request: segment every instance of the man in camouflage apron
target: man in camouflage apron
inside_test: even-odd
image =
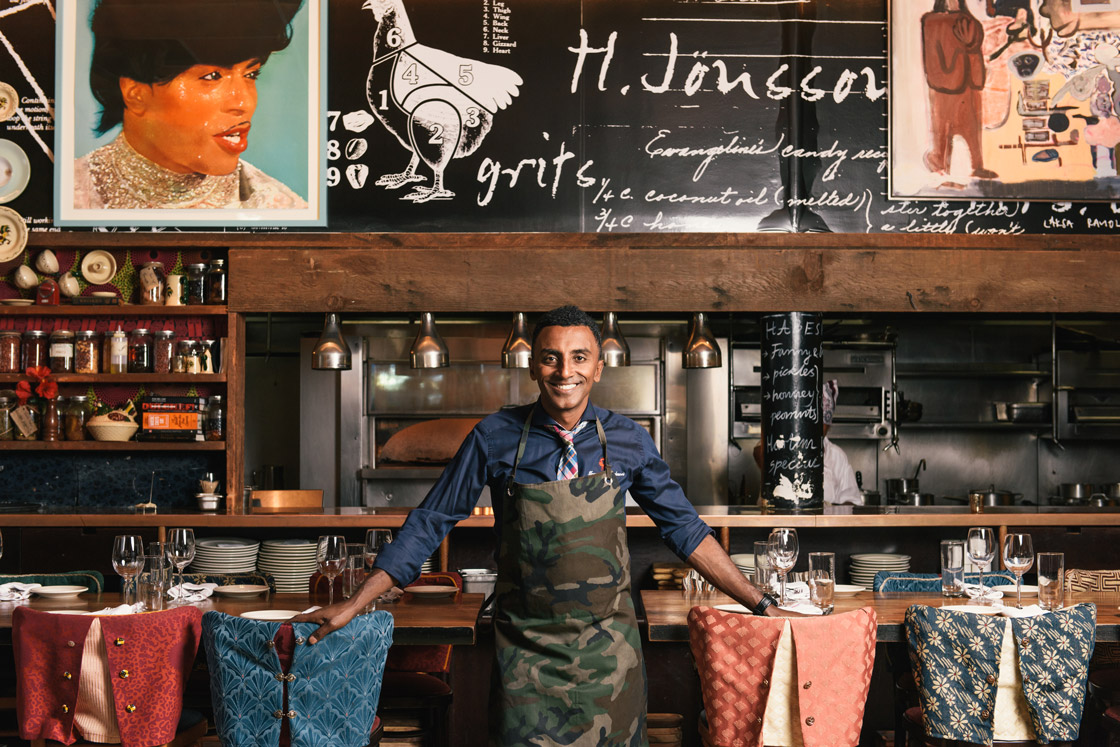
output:
[[[498,523],[499,545],[494,625],[497,658],[492,685],[490,731],[493,745],[646,746],[646,686],[640,639],[631,593],[623,488],[629,478],[629,490],[663,530],[667,543],[673,534],[676,549],[715,586],[759,614],[776,615],[774,600],[752,585],[735,566],[671,478],[650,437],[634,422],[589,404],[591,388],[603,371],[598,329],[589,316],[572,306],[547,313],[535,329],[530,375],[540,388],[540,400],[515,421],[509,412],[493,414],[477,425],[421,505],[412,511],[394,542],[379,555],[374,570],[352,598],[293,619],[320,623],[309,644],[338,629],[399,580],[409,582],[446,533],[472,509],[484,484],[489,484]],[[602,455],[598,472],[581,476],[573,440],[582,427],[594,424]],[[524,457],[531,432],[536,436],[537,461],[531,472],[546,479],[523,485],[516,480],[531,460]],[[601,416],[625,439],[633,442],[609,446]],[[619,452],[626,454],[631,463],[619,465]],[[635,464],[636,451],[649,456]],[[634,473],[644,474],[640,487]]]

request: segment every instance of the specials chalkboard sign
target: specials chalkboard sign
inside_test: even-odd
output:
[[[326,104],[321,119],[325,140],[328,230],[344,232],[715,232],[798,231],[933,233],[1115,232],[1120,226],[1120,204],[1109,199],[1064,202],[961,198],[950,189],[909,199],[889,199],[891,98],[924,100],[930,92],[923,86],[890,87],[888,0],[725,0],[329,0],[325,36]],[[0,123],[0,136],[26,154],[30,176],[25,189],[4,199],[36,230],[53,225],[54,19],[43,4],[25,3],[0,14],[0,33],[13,44],[0,50],[0,81],[13,87],[22,112]],[[964,0],[964,6],[998,36],[1015,20],[1015,3]],[[1065,133],[1059,139],[1067,162],[1091,157]],[[1031,11],[1032,33],[1044,39],[1049,17]],[[934,0],[906,0],[916,18],[934,9]],[[1064,117],[1084,131],[1087,127],[1071,108]],[[1116,158],[1096,145],[1092,158]]]

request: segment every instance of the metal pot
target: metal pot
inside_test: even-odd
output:
[[[1087,500],[1093,491],[1091,484],[1085,483],[1062,483],[1059,487],[1060,495],[1067,503],[1073,501],[1082,502]]]
[[[868,506],[877,506],[881,504],[882,500],[881,493],[876,490],[861,490],[861,494],[863,501],[863,505]]]
[[[1103,493],[1095,493],[1090,496],[1088,505],[1094,507],[1102,508],[1107,507],[1114,507],[1120,504],[1117,499],[1110,497]]]
[[[1106,484],[1099,485],[1099,492],[1103,493],[1110,499],[1120,501],[1120,483],[1110,483]]]
[[[889,500],[901,495],[908,493],[914,493],[919,492],[919,482],[917,479],[905,478],[893,478],[884,481],[886,493]]]
[[[1014,505],[1017,497],[1021,497],[1021,494],[1016,494],[1009,491],[995,490],[993,485],[989,489],[973,490],[969,492],[969,502],[971,506],[977,504],[989,507]]]

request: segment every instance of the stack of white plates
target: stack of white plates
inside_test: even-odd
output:
[[[210,574],[229,574],[251,572],[255,570],[260,542],[253,540],[240,538],[221,537],[201,539],[196,542],[195,556],[188,569],[190,572]]]
[[[872,590],[875,575],[878,571],[905,572],[909,570],[911,556],[891,553],[859,553],[851,555],[850,570],[850,576],[853,583]]]
[[[730,557],[740,571],[749,579],[754,579],[755,558],[753,553],[742,553],[740,554],[732,554]]]
[[[317,569],[317,542],[305,539],[277,539],[263,541],[257,562],[259,570],[271,574],[275,579],[276,593],[304,593],[308,591],[310,578]]]

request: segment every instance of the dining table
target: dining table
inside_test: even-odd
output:
[[[388,611],[394,618],[394,644],[406,645],[445,644],[458,645],[475,644],[478,619],[485,598],[483,594],[458,592],[448,597],[438,598],[422,597],[406,591],[398,601],[385,603],[379,602],[374,605],[375,609]],[[266,611],[290,611],[294,614],[325,603],[305,593],[262,593],[255,596],[229,596],[214,594],[200,601],[189,603],[204,612],[213,610],[233,615]],[[59,612],[65,611],[90,612],[119,606],[122,602],[120,592],[88,592],[65,598],[32,596],[26,600],[0,602],[0,630],[11,628],[14,609],[20,605],[37,610]]]
[[[938,607],[951,606],[958,608],[968,604],[968,598],[947,598],[938,593],[893,592],[885,593],[863,591],[853,594],[837,594],[834,599],[834,608],[831,614],[839,614],[865,607],[874,608],[877,618],[877,641],[885,643],[905,642],[904,622],[906,609],[911,605],[916,604]],[[692,607],[736,604],[733,599],[719,592],[689,592],[677,590],[641,590],[641,599],[648,627],[648,639],[652,642],[687,642],[689,638],[687,615]],[[1097,605],[1096,635],[1098,641],[1120,641],[1120,592],[1102,593],[1087,592],[1066,594],[1065,606],[1089,601]],[[1033,595],[1023,594],[1024,607],[1037,601]]]

